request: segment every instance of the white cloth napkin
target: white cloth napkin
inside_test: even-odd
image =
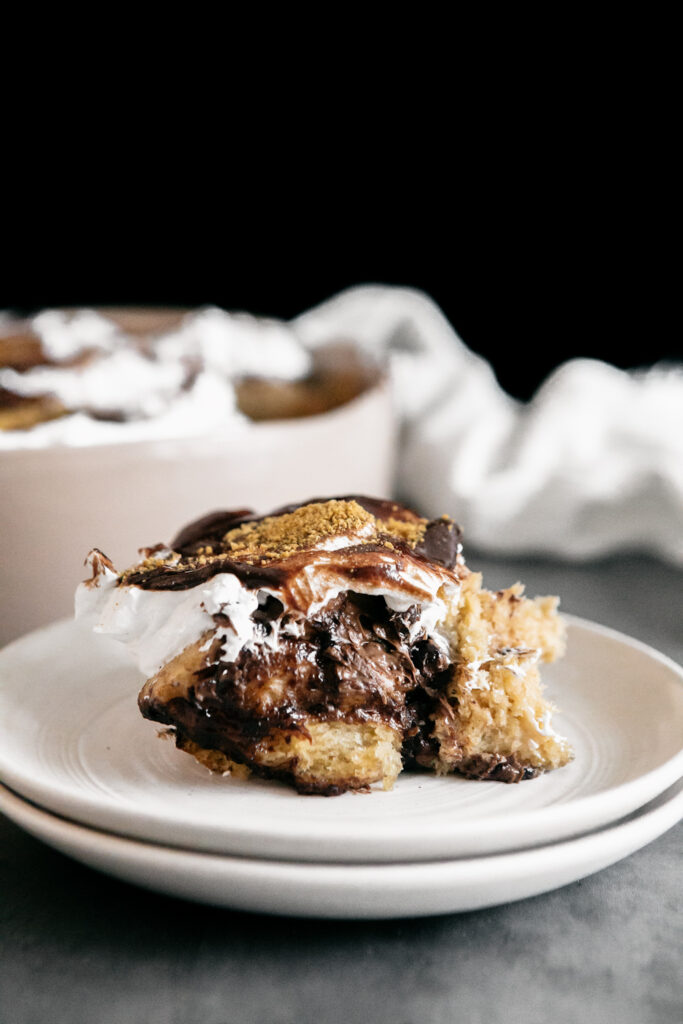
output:
[[[683,564],[683,365],[656,367],[648,371],[626,372],[599,361],[579,358],[563,364],[549,376],[529,403],[520,403],[502,391],[489,364],[466,347],[436,305],[422,293],[402,288],[366,286],[349,290],[298,317],[293,326],[302,339],[312,346],[343,337],[352,338],[389,365],[401,430],[397,488],[399,496],[429,515],[451,514],[464,528],[466,541],[483,550],[504,553],[543,553],[583,559],[620,550],[646,550]]]

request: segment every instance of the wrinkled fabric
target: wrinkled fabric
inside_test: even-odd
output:
[[[511,554],[536,553],[583,559],[624,550],[646,550],[683,565],[683,364],[658,366],[646,371],[623,371],[598,360],[576,359],[557,367],[527,404],[517,401],[501,390],[490,365],[466,347],[436,305],[425,294],[402,288],[367,286],[348,290],[297,318],[292,326],[310,346],[350,337],[388,366],[401,430],[396,494],[430,517],[448,512],[463,526],[467,543],[486,551]]]

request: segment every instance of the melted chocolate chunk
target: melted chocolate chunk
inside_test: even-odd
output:
[[[455,567],[458,553],[461,549],[462,534],[460,529],[454,522],[443,519],[429,521],[423,538],[416,547],[415,551],[431,561],[436,562],[450,569]]]
[[[514,756],[505,757],[501,755],[491,754],[471,757],[457,765],[457,771],[468,778],[496,781],[508,783],[516,783],[536,777],[540,771],[529,765],[524,765]]]
[[[412,645],[407,637],[414,610],[398,614],[389,610],[383,598],[345,593],[302,624],[303,636],[289,639],[281,633],[277,649],[243,649],[234,662],[215,661],[196,673],[195,682],[186,695],[166,702],[156,699],[153,685],[144,687],[138,703],[144,716],[175,728],[178,735],[209,749],[220,750],[230,758],[252,762],[253,747],[275,727],[293,733],[304,730],[302,722],[311,716],[319,720],[379,721],[391,724],[406,737],[404,756],[408,762],[427,767],[437,752],[430,735],[434,727],[431,717],[448,674],[445,657],[429,640],[423,639]],[[277,617],[278,609],[268,599],[259,610],[269,622]],[[282,696],[281,687],[272,681],[286,679],[286,700]]]
[[[252,613],[251,618],[254,622],[258,623],[269,632],[271,623],[282,615],[284,607],[281,601],[271,595],[267,595],[262,602],[259,595],[259,607]]]

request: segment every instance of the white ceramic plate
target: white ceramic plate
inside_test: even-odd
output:
[[[326,918],[362,918],[411,917],[467,911],[523,899],[561,887],[611,865],[661,835],[683,817],[683,779],[641,809],[616,824],[577,838],[527,850],[481,857],[408,864],[313,864],[244,858],[187,851],[131,840],[75,824],[37,808],[0,785],[0,809],[26,830],[62,852],[98,870],[155,891],[213,905],[263,913]]]
[[[58,623],[19,640],[0,653],[0,779],[20,794],[52,812],[107,831],[167,845],[260,858],[346,862],[426,860],[497,852],[554,841],[612,823],[654,798],[683,774],[683,670],[662,655],[624,636],[580,620],[570,620],[568,656],[545,671],[551,697],[563,708],[556,727],[571,738],[576,750],[576,761],[561,770],[515,786],[422,774],[403,774],[391,793],[349,794],[336,798],[302,797],[281,783],[252,779],[244,782],[212,775],[168,741],[157,739],[155,726],[140,717],[135,698],[142,679],[120,646],[71,622]]]

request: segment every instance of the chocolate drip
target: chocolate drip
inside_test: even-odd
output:
[[[186,555],[195,553],[195,547],[205,545],[222,539],[225,533],[245,522],[257,520],[262,517],[255,516],[252,509],[240,509],[236,510],[224,510],[211,513],[191,522],[181,529],[171,543],[171,549]]]
[[[197,565],[190,564],[177,566],[162,564],[151,569],[146,569],[128,574],[125,578],[126,585],[135,585],[145,590],[170,590],[174,591],[190,589],[212,578],[219,573],[229,573],[238,577],[245,587],[252,589],[266,587],[281,588],[286,581],[288,574],[284,568],[278,565],[272,566],[262,566],[224,559]]]

